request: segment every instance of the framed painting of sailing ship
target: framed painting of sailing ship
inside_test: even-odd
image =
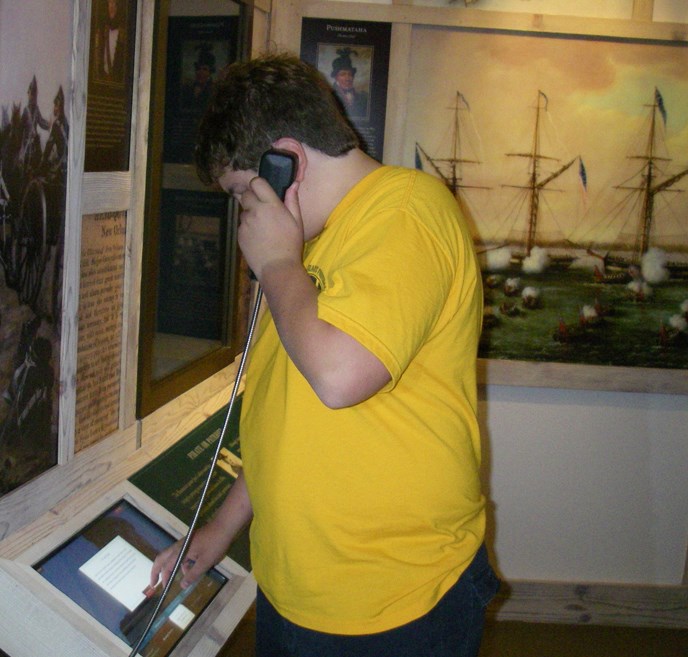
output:
[[[490,382],[688,393],[688,193],[688,51],[687,43],[481,30],[414,27],[404,160],[441,178],[459,199],[471,226],[483,273],[485,312],[480,354]]]

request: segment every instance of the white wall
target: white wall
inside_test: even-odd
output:
[[[490,522],[496,564],[506,578],[572,581],[591,581],[660,584],[679,584],[682,579],[688,530],[688,401],[681,396],[490,386],[480,406],[485,448],[485,480],[492,511]]]

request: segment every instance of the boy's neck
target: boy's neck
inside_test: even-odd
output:
[[[333,210],[352,188],[365,177],[381,166],[381,164],[357,148],[339,157],[331,157],[305,146],[308,160],[308,168],[303,182],[300,187],[299,194],[307,241],[320,233]]]

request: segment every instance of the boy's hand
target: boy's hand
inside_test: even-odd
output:
[[[207,571],[221,561],[229,547],[230,542],[221,527],[217,527],[215,523],[211,522],[196,531],[189,546],[188,550],[180,569],[182,574],[181,587],[186,588],[197,580]],[[181,539],[157,555],[151,571],[150,584],[153,588],[161,579],[163,586],[167,584],[184,541]]]
[[[238,234],[238,243],[249,266],[260,282],[264,269],[276,265],[282,266],[287,263],[302,266],[302,256],[304,240],[304,231],[298,199],[298,182],[293,183],[286,192],[285,203],[282,203],[267,181],[256,176],[250,183],[248,188],[241,196],[240,202],[243,210],[240,216],[240,224]]]

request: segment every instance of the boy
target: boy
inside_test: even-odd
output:
[[[482,289],[471,238],[455,199],[438,180],[421,172],[382,165],[363,153],[325,78],[294,56],[274,55],[231,66],[217,88],[199,131],[196,162],[203,181],[217,182],[242,205],[238,244],[262,287],[268,308],[258,329],[247,372],[241,420],[243,471],[214,519],[194,535],[183,570],[187,584],[223,557],[238,530],[251,521],[252,564],[259,589],[257,604],[257,657],[340,657],[385,656],[442,657],[477,654],[486,605],[498,587],[483,547],[485,513],[478,475],[480,457],[475,366],[482,313]],[[295,180],[282,203],[256,171],[261,154],[270,147],[292,152],[297,160]],[[156,558],[151,581],[169,577],[178,545]]]

